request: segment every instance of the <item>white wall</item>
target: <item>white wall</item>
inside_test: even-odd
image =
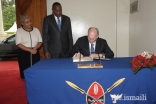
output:
[[[87,32],[88,28],[93,26],[98,28],[100,32],[100,37],[106,39],[110,47],[114,52],[116,57],[124,57],[129,55],[129,43],[128,39],[129,33],[129,0],[56,0],[62,4],[63,13],[71,18],[72,30],[74,41],[75,42],[79,36],[87,35]],[[47,0],[47,15],[51,14],[53,12],[51,11],[52,5],[52,4],[56,1],[52,0]]]
[[[130,9],[129,0],[117,0],[117,13],[116,11],[117,15],[116,17],[117,19],[117,36],[116,34],[117,38],[117,57],[128,57],[129,55],[129,13]]]
[[[151,53],[156,54],[156,45],[155,47],[156,41],[156,11],[155,13],[156,8],[155,3],[156,5],[156,0],[139,0],[139,11],[134,13],[130,14],[130,35],[129,39],[130,45],[129,43],[130,51],[129,49],[130,56],[135,56],[139,53],[143,52],[144,51],[149,51]],[[137,0],[130,0],[130,4],[131,3]]]

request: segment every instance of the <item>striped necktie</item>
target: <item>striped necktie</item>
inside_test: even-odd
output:
[[[95,53],[94,46],[94,44],[91,44],[91,54],[94,53]]]
[[[61,23],[59,17],[57,17],[58,21],[58,26],[60,32],[61,30]]]

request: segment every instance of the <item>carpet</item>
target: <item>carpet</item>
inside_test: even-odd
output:
[[[26,90],[24,80],[20,78],[19,71],[19,69],[17,59],[12,59],[8,60],[1,60],[0,63],[0,104],[27,104],[26,95]]]

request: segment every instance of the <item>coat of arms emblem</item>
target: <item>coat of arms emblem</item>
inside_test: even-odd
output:
[[[106,93],[111,91],[111,90],[117,86],[125,80],[125,78],[122,78],[118,80],[110,87],[108,88],[107,89],[105,93],[104,90],[102,86],[97,82],[96,81],[91,84],[87,92],[84,92],[86,91],[82,89],[75,84],[69,81],[66,81],[66,82],[69,86],[82,93],[82,94],[86,94],[86,104],[105,104],[105,95]]]

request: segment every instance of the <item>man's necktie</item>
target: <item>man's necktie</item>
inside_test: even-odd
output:
[[[61,30],[61,23],[59,17],[57,17],[58,21],[58,26],[60,32]]]
[[[95,53],[94,48],[94,44],[91,44],[91,54],[94,53]]]

